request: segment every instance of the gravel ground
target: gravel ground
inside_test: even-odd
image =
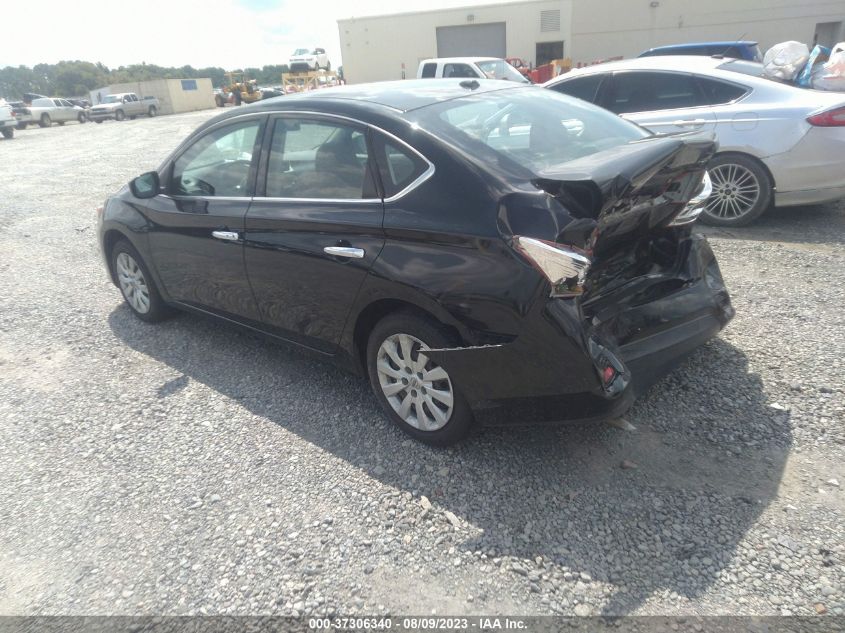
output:
[[[506,613],[511,614],[845,614],[845,542],[843,536],[845,337],[844,204],[773,211],[751,229],[710,232],[738,313],[728,329],[650,392],[628,415],[636,433],[602,425],[481,430],[460,447],[438,451],[411,441],[385,421],[364,382],[298,353],[219,323],[185,315],[154,327],[134,319],[105,275],[96,244],[94,207],[131,177],[153,168],[190,131],[215,112],[28,130],[0,143],[4,168],[0,189],[0,614]]]

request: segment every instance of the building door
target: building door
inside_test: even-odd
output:
[[[827,22],[825,23],[817,23],[815,28],[814,43],[831,48],[840,41],[843,35],[843,22]]]
[[[497,23],[475,24],[454,26],[436,27],[437,57],[487,57],[506,58],[506,25],[503,21]]]
[[[536,49],[535,62],[536,66],[539,66],[547,64],[553,60],[559,59],[563,59],[564,51],[564,41],[558,41],[556,42],[540,42],[536,43]]]

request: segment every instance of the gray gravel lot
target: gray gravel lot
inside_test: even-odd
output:
[[[652,614],[845,614],[843,511],[845,419],[845,204],[773,211],[750,229],[710,232],[738,314],[728,329],[647,394],[628,415],[636,433],[603,425],[482,429],[458,448],[437,451],[411,441],[385,421],[364,382],[309,357],[222,324],[185,315],[153,327],[134,319],[105,275],[95,238],[95,206],[132,177],[155,167],[182,138],[215,112],[27,130],[0,144],[0,518],[0,614],[377,613]]]

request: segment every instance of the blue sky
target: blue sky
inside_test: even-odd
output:
[[[143,62],[169,66],[219,66],[229,69],[285,63],[295,48],[320,46],[326,49],[334,67],[341,64],[336,20],[347,17],[490,3],[482,0],[405,0],[400,4],[389,4],[379,0],[356,0],[352,3],[337,0],[146,0],[140,4],[125,4],[125,10],[88,11],[66,0],[40,0],[38,14],[49,17],[45,20],[33,19],[32,6],[25,2],[13,2],[3,10],[3,23],[16,26],[4,30],[0,50],[0,67],[52,63],[65,59],[77,59],[103,63],[110,67]]]

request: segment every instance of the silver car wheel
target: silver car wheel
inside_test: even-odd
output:
[[[142,314],[146,314],[150,309],[150,292],[143,273],[135,259],[127,253],[121,251],[116,259],[116,270],[119,284],[124,297],[133,309]]]
[[[404,422],[421,431],[437,431],[448,423],[452,415],[454,403],[454,395],[451,381],[447,372],[421,352],[429,349],[422,341],[410,335],[401,333],[390,336],[382,342],[377,354],[376,368],[380,386],[387,401]]]
[[[713,191],[706,205],[706,210],[711,216],[728,219],[734,219],[739,218],[750,212],[756,205],[761,193],[760,184],[756,176],[748,169],[742,165],[731,163],[726,163],[709,169]]]

